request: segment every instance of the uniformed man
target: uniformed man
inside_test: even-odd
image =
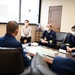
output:
[[[59,57],[55,57],[53,60],[51,68],[53,72],[54,71],[56,73],[58,74],[56,75],[75,75],[75,60],[74,60],[70,58],[65,58],[61,57],[57,56]]]
[[[67,41],[66,45],[65,45],[60,48],[67,50],[69,52],[70,52],[75,49],[75,26],[74,26],[71,28],[72,32],[70,33],[73,33],[69,35]]]
[[[47,26],[47,30],[44,31],[42,37],[40,38],[39,45],[42,45],[47,46],[53,48],[55,46],[56,42],[56,34],[52,29],[52,24],[48,24]]]
[[[21,42],[20,42],[15,38],[17,35],[19,31],[19,26],[16,21],[9,21],[6,26],[6,32],[4,36],[0,37],[0,47],[4,47],[13,48],[21,48],[21,51],[22,53],[25,66],[27,66],[27,67],[31,65],[31,57],[26,53],[28,52],[24,52]],[[3,58],[2,57],[2,59],[3,59]]]

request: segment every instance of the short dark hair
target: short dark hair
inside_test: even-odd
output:
[[[27,21],[29,24],[29,20],[24,20]]]
[[[7,24],[6,28],[6,32],[9,33],[14,33],[16,30],[17,28],[18,30],[19,26],[17,22],[15,21],[9,21]]]
[[[72,27],[71,29],[75,29],[75,25],[73,26]]]

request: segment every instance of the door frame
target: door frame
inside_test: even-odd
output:
[[[61,13],[60,24],[59,32],[60,32],[61,24],[62,14],[62,10],[63,6],[61,5],[57,5],[59,6],[49,6],[48,15],[48,25],[50,22],[50,7],[61,7]]]

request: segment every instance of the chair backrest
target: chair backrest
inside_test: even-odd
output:
[[[29,75],[57,75],[49,69],[47,64],[42,58],[40,55],[36,54],[36,55],[33,59],[31,65],[31,74]]]
[[[56,41],[59,42],[64,42],[62,43],[66,42],[66,41],[68,34],[69,33],[63,32],[56,32]]]
[[[20,50],[21,49],[11,48],[0,48],[0,75],[15,75],[21,73],[24,69],[24,64],[22,54]]]

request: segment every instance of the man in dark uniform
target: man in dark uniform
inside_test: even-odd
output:
[[[44,31],[42,36],[39,42],[39,45],[42,45],[47,46],[53,48],[55,46],[56,42],[56,34],[52,29],[52,24],[48,24],[47,26],[47,30]]]
[[[72,34],[69,35],[67,41],[66,45],[62,46],[61,49],[64,49],[68,51],[69,52],[70,52],[75,49],[75,26],[74,26],[70,29],[72,30]]]
[[[59,75],[75,75],[75,60],[74,60],[70,58],[57,57],[54,58],[51,68],[52,70],[53,71]]]
[[[6,34],[2,37],[0,37],[0,47],[4,47],[15,48],[21,48],[21,52],[22,52],[25,64],[25,66],[30,66],[31,62],[32,61],[28,58],[29,56],[25,51],[24,53],[21,42],[17,41],[15,37],[17,36],[19,30],[19,26],[16,21],[9,21],[6,26]]]
[[[70,58],[56,57],[54,59],[51,67],[52,71],[56,72],[58,75],[75,75],[75,60]],[[67,52],[71,52],[71,51],[75,50],[75,26],[74,26],[70,29],[72,30],[72,34],[69,35],[67,42],[65,46],[62,46],[63,49],[67,50]]]

